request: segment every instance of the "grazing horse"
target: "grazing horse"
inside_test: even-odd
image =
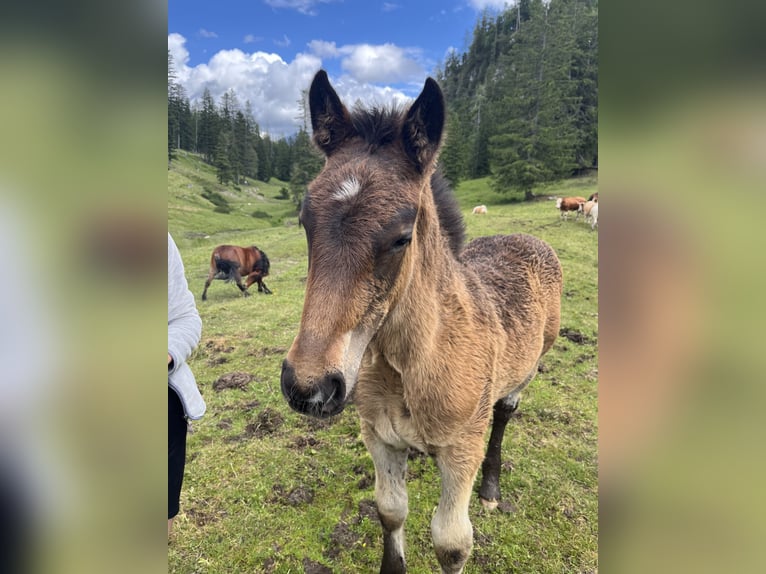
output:
[[[473,531],[468,512],[472,486],[481,465],[483,473],[479,495],[490,509],[498,504],[501,443],[506,423],[518,404],[520,393],[536,375],[539,358],[551,347],[559,331],[562,272],[557,256],[546,243],[524,234],[478,238],[463,249],[464,223],[457,200],[435,168],[445,120],[445,101],[435,80],[428,78],[420,95],[407,109],[347,109],[330,84],[326,72],[319,71],[311,84],[309,99],[314,141],[327,158],[304,198],[301,217],[307,237],[309,261],[304,304],[299,331],[282,365],[281,390],[291,407],[300,413],[323,418],[341,413],[351,394],[360,418],[362,437],[375,465],[375,499],[383,531],[382,573],[406,572],[403,525],[409,509],[405,479],[409,447],[432,455],[441,474],[442,492],[430,527],[436,555],[443,573],[461,573],[473,545]],[[483,443],[492,418],[493,422],[486,457]]]
[[[215,248],[211,256],[210,268],[202,296],[203,301],[207,299],[207,290],[214,279],[221,279],[227,282],[234,281],[245,297],[250,295],[247,289],[254,283],[258,282],[258,291],[267,294],[272,294],[262,279],[269,275],[270,263],[266,253],[255,246],[247,247],[228,245],[221,245]],[[241,281],[246,276],[246,285]]]

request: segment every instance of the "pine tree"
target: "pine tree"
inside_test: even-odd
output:
[[[198,152],[204,155],[205,162],[212,163],[217,147],[220,121],[213,98],[208,88],[205,87],[202,98],[201,107],[199,114],[198,136],[197,140]]]
[[[290,181],[291,177],[294,151],[293,150],[296,146],[281,138],[272,144],[272,175],[278,179],[285,181]],[[297,140],[297,135],[295,139]]]
[[[224,185],[233,180],[233,176],[232,167],[230,161],[230,155],[231,139],[228,132],[222,132],[218,140],[214,158],[214,165],[217,169],[218,182]]]
[[[514,35],[514,43],[506,57],[503,73],[498,80],[504,94],[494,111],[499,120],[497,133],[489,139],[494,169],[494,186],[497,191],[519,190],[524,192],[525,200],[533,197],[532,190],[535,185],[568,176],[574,168],[574,149],[576,142],[574,123],[576,99],[570,73],[573,35],[567,19],[572,2],[565,0],[552,0],[546,5],[540,0],[532,0],[529,4],[529,18]]]
[[[177,99],[178,97],[178,85],[175,80],[177,76],[174,67],[173,58],[168,48],[167,59],[167,72],[168,76],[167,81],[167,87],[168,107],[167,111],[168,125],[168,139],[167,143],[168,153],[168,165],[175,157],[174,150],[178,147],[176,143],[179,131],[179,112]]]
[[[267,182],[270,180],[273,175],[273,147],[272,142],[269,136],[265,135],[266,136],[259,137],[256,143],[256,152],[258,156],[258,167],[257,178],[262,181]]]
[[[289,180],[291,197],[296,206],[300,205],[307,190],[308,183],[318,174],[322,167],[322,160],[320,155],[311,142],[310,136],[305,129],[301,129],[298,133],[292,146],[294,159]]]

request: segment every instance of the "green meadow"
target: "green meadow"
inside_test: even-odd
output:
[[[187,278],[203,321],[202,341],[189,362],[209,408],[204,418],[193,423],[180,511],[167,547],[169,573],[345,573],[378,572],[383,542],[374,504],[374,468],[361,439],[354,405],[329,421],[309,419],[291,411],[280,394],[280,365],[299,327],[307,266],[306,241],[290,199],[280,199],[285,183],[252,181],[237,188],[218,186],[213,170],[193,155],[181,152],[168,171],[168,226],[183,256]],[[539,200],[524,203],[491,191],[488,180],[461,182],[456,191],[466,221],[468,238],[501,233],[526,232],[548,241],[556,250],[564,271],[561,336],[543,359],[537,377],[524,394],[520,406],[508,426],[503,447],[502,500],[495,512],[485,511],[475,495],[470,510],[474,531],[474,548],[465,573],[591,573],[597,571],[598,504],[597,461],[598,304],[598,233],[581,221],[561,220],[552,197],[596,192],[595,178],[582,178],[535,190]],[[406,525],[408,568],[413,573],[437,572],[439,567],[430,540],[430,522],[441,492],[438,472],[431,458],[412,452],[408,468],[409,515]],[[242,297],[235,285],[214,280],[205,303],[200,298],[214,246],[224,243],[258,246],[270,256],[271,272],[265,281],[274,294]],[[488,206],[487,215],[470,214],[476,203]]]

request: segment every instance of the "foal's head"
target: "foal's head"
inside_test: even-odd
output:
[[[323,70],[314,77],[309,94],[309,100],[314,141],[326,157],[324,168],[310,185],[299,215],[307,236],[309,265],[304,306],[300,329],[282,366],[281,389],[293,409],[322,418],[340,413],[355,383],[365,349],[406,285],[413,266],[412,253],[418,243],[417,224],[424,194],[432,194],[430,184],[443,131],[445,112],[443,96],[436,82],[429,78],[415,102],[407,109],[354,109],[352,113],[343,105]],[[454,199],[445,200],[451,208],[439,208],[439,217],[456,219]],[[462,237],[462,227],[452,235]],[[450,243],[460,243],[449,236]]]

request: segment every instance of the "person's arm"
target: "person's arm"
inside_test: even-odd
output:
[[[180,254],[172,238],[168,234],[168,370],[169,374],[176,371],[182,363],[186,361],[198,344],[201,336],[202,323],[196,307],[194,297],[188,287]]]

